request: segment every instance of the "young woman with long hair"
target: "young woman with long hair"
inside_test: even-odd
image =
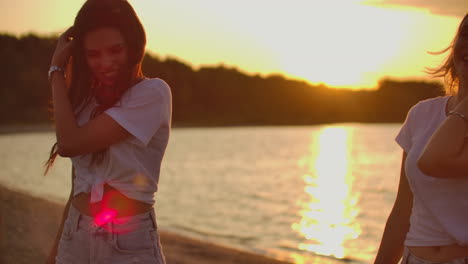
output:
[[[53,111],[57,142],[52,148],[50,157],[46,165],[46,171],[51,167],[56,156],[70,157],[72,162],[72,190],[64,211],[62,222],[55,242],[47,263],[165,263],[159,239],[154,209],[154,194],[157,190],[161,162],[168,142],[171,123],[171,94],[169,86],[162,80],[147,78],[142,74],[141,65],[145,51],[146,39],[144,28],[131,5],[126,0],[87,0],[76,15],[73,26],[60,36],[52,58],[49,76],[52,89]]]
[[[403,148],[403,156],[399,187],[395,203],[387,222],[378,254],[374,263],[390,264],[398,262],[403,255],[402,264],[425,263],[436,263],[455,264],[468,263],[468,114],[468,13],[461,22],[451,46],[440,53],[450,52],[442,66],[428,71],[436,76],[445,77],[446,83],[446,96],[421,101],[412,107],[400,132],[396,138],[397,143]]]

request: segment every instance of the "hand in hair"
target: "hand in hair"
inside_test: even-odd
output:
[[[65,31],[58,39],[57,45],[52,58],[51,65],[55,65],[61,67],[65,67],[71,55],[72,47],[74,43],[73,38],[73,27],[71,27]]]

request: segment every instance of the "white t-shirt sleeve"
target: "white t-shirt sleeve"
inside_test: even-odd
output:
[[[414,124],[413,123],[415,122],[414,118],[416,105],[415,104],[408,112],[406,119],[401,128],[395,139],[396,142],[401,146],[403,150],[407,153],[409,152],[412,146],[412,135],[413,133],[412,128]]]
[[[121,103],[104,111],[125,129],[134,136],[146,146],[162,124],[169,122],[171,109],[170,96],[170,90],[168,85],[160,79],[145,80],[131,88],[122,98]]]

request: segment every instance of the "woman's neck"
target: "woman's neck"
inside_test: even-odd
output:
[[[456,107],[464,98],[468,96],[468,87],[467,87],[461,83],[460,82],[457,93],[450,97],[448,102],[446,106],[446,113],[448,113],[456,108]]]

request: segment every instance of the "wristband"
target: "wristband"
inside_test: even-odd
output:
[[[52,75],[53,73],[57,71],[63,74],[64,74],[64,70],[60,67],[55,65],[51,65],[53,66],[50,66],[48,73],[48,77],[49,81],[51,81]]]

